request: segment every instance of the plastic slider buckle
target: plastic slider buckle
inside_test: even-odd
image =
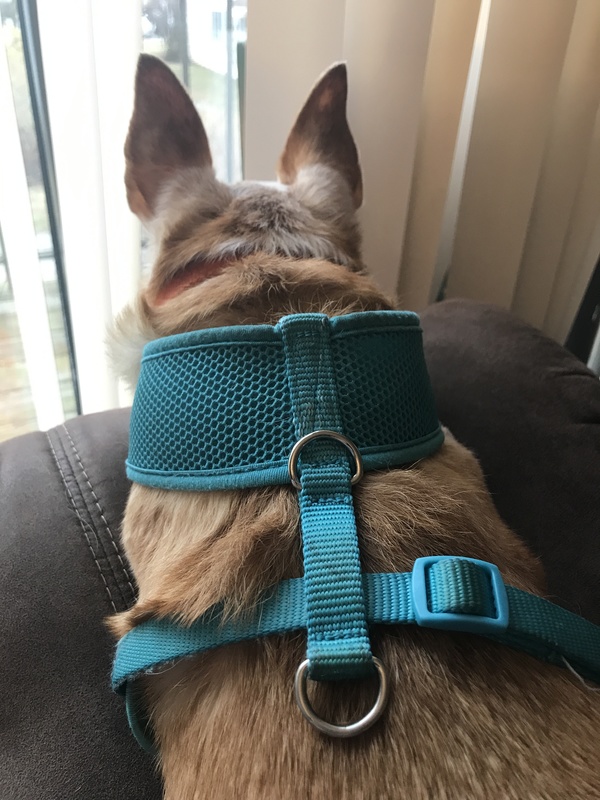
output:
[[[416,621],[419,626],[445,630],[451,630],[470,633],[496,635],[507,630],[509,619],[509,610],[506,589],[499,570],[495,564],[476,559],[453,556],[433,556],[415,559],[412,572],[412,601]],[[496,614],[494,617],[448,612],[432,612],[428,604],[427,593],[429,577],[428,572],[432,565],[448,559],[466,561],[476,565],[485,572],[490,581]]]

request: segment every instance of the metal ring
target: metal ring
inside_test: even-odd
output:
[[[374,705],[368,713],[358,721],[344,725],[337,725],[326,721],[317,716],[309,700],[307,690],[307,676],[309,664],[308,660],[302,661],[296,673],[294,685],[294,692],[296,701],[304,717],[316,728],[323,733],[336,738],[349,738],[362,733],[372,726],[379,719],[387,704],[389,688],[387,674],[383,664],[380,660],[374,657],[373,663],[377,670],[380,684],[377,698]]]
[[[352,485],[356,484],[363,476],[363,467],[361,455],[355,444],[347,437],[335,431],[323,429],[311,432],[297,441],[291,451],[288,462],[288,469],[292,485],[297,489],[301,489],[301,484],[298,476],[297,467],[298,459],[301,451],[306,444],[315,439],[322,438],[331,438],[345,446],[354,458],[355,464],[355,473],[350,481]]]

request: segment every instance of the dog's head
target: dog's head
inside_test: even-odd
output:
[[[120,317],[113,349],[118,371],[134,383],[140,346],[151,338],[197,328],[231,324],[270,322],[285,313],[327,309],[333,302],[335,314],[346,304],[349,310],[391,307],[364,276],[360,250],[360,235],[355,214],[362,201],[362,180],[357,150],[346,117],[347,80],[345,64],[334,65],[317,82],[291,130],[278,164],[278,182],[265,183],[248,181],[229,186],[216,179],[206,132],[192,101],[168,67],[152,56],[141,56],[137,70],[134,111],[125,147],[127,196],[131,208],[152,234],[157,255],[150,279],[137,304]]]

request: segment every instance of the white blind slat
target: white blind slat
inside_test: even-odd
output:
[[[246,63],[246,111],[244,145],[245,178],[253,180],[274,180],[277,162],[293,123],[319,74],[336,61],[342,58],[343,38],[344,0],[329,0],[325,3],[320,0],[251,0],[248,4],[248,33]]]
[[[112,313],[116,313],[135,296],[140,284],[140,224],[127,205],[124,183],[124,160],[123,149],[134,102],[134,78],[138,56],[141,49],[141,17],[139,3],[124,3],[120,0],[94,0],[92,4],[95,68],[105,221]]]
[[[582,179],[571,210],[568,229],[553,285],[549,304],[543,324],[543,330],[549,335],[562,342],[566,338],[600,253],[600,109],[596,116],[595,124]]]
[[[65,271],[67,279],[82,406],[84,414],[117,405],[117,384],[109,371],[104,346],[105,330],[112,316],[108,263],[100,139],[95,73],[93,24],[90,0],[73,3],[68,0],[56,0],[52,3],[39,3],[38,10],[42,53],[63,234]],[[64,20],[69,20],[69,28],[77,34],[70,36],[66,47]]]
[[[424,85],[423,102],[399,281],[398,293],[404,306],[418,311],[429,303],[442,229],[442,223],[466,84],[481,4],[481,0],[457,0],[453,3],[436,2]]]
[[[519,270],[523,248],[546,140],[576,4],[573,0],[492,0],[487,36],[457,225],[447,296],[466,296],[510,308]]]
[[[530,220],[512,310],[538,328],[543,326],[571,220],[571,210],[584,174],[598,106],[600,101],[600,4],[596,0],[579,0],[575,15],[554,111]]]
[[[426,64],[435,3],[431,0],[381,0],[368,4],[360,0],[347,0],[344,45],[344,56],[348,61],[350,78],[349,119],[360,152],[364,183],[364,204],[359,214],[363,228],[363,251],[367,266],[384,291],[394,295],[397,289],[419,126]]]

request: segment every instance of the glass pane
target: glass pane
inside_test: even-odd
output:
[[[2,248],[0,247],[0,373],[2,377],[0,384],[0,441],[1,441],[37,428],[37,420],[32,401],[29,381],[24,356],[11,286]]]
[[[54,353],[62,403],[65,420],[77,415],[77,410],[72,378],[70,359],[63,315],[63,306],[57,279],[56,267],[53,255],[40,254],[43,281]]]
[[[2,98],[3,104],[13,102],[35,234],[33,246],[39,257],[39,279],[43,288],[47,315],[42,319],[34,320],[36,336],[49,336],[55,361],[64,418],[73,417],[77,412],[70,358],[65,330],[63,301],[59,290],[38,146],[16,3],[0,3],[0,16],[2,39],[0,46],[5,48],[12,93],[12,98]],[[0,362],[2,369],[2,380],[0,384],[0,440],[38,428],[38,417],[43,415],[43,408],[37,407],[32,395],[30,375],[22,340],[24,325],[33,325],[30,316],[19,312],[19,304],[14,301],[13,280],[24,266],[18,259],[12,259],[2,246],[0,253]],[[0,229],[12,224],[9,220],[0,219]],[[38,405],[44,403],[42,396],[37,399]],[[0,157],[9,157],[8,153],[0,153]]]

